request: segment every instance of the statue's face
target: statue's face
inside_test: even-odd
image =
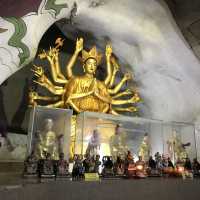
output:
[[[89,58],[86,62],[84,66],[85,72],[89,74],[95,74],[97,67],[97,63],[95,59],[91,58]]]
[[[53,127],[53,121],[50,119],[49,118],[46,122],[46,126],[45,127],[47,131],[51,130]]]

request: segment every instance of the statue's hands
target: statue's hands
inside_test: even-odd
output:
[[[140,97],[139,97],[138,93],[135,93],[133,97],[129,100],[129,103],[136,103],[140,101]]]
[[[35,76],[40,77],[43,75],[44,75],[44,71],[42,67],[40,66],[33,65],[34,67],[34,68],[30,70],[33,71]]]
[[[44,74],[41,76],[36,80],[34,80],[34,82],[42,86],[46,86],[47,82],[46,84],[46,76]]]
[[[47,79],[44,73],[44,71],[42,67],[34,65],[34,69],[31,70],[34,72],[34,73],[37,78],[38,76],[37,82],[35,79],[34,82],[42,86],[45,86],[46,84],[46,79]]]
[[[32,100],[34,100],[38,99],[39,96],[37,92],[33,91],[32,91],[30,92],[29,93],[29,98]]]
[[[132,77],[131,73],[126,73],[123,78],[124,81],[131,80],[132,78]]]
[[[41,59],[45,59],[46,57],[49,62],[53,62],[55,60],[53,59],[58,59],[59,49],[57,48],[51,48],[51,46],[48,52],[47,52],[44,50],[42,50],[44,51],[37,56]]]
[[[54,58],[55,60],[57,56],[58,58],[58,54],[59,50],[55,48],[50,48],[50,49],[46,55],[47,58],[49,62],[54,62]]]
[[[47,54],[45,50],[43,50],[43,52],[39,54],[38,53],[38,57],[41,59],[43,59],[47,58]]]
[[[112,54],[112,48],[110,44],[109,44],[107,45],[106,46],[106,53],[105,53],[107,58],[110,58]]]
[[[77,39],[76,44],[76,53],[78,53],[82,51],[83,49],[83,38],[79,38],[81,39]]]

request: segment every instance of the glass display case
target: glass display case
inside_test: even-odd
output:
[[[50,155],[52,160],[58,160],[60,153],[64,153],[65,160],[69,158],[70,139],[71,129],[71,120],[72,112],[71,110],[42,107],[38,107],[33,108],[31,114],[31,118],[29,123],[28,144],[28,155],[32,154],[36,155],[37,159],[44,159]]]
[[[75,147],[75,153],[83,155],[88,154],[91,156],[99,154],[101,157],[106,156],[112,156],[114,160],[118,156],[124,157],[128,151],[131,151],[137,161],[138,156],[142,156],[143,160],[148,160],[150,155],[154,156],[158,152],[167,156],[170,156],[175,162],[178,158],[178,156],[189,156],[191,159],[196,157],[196,151],[194,129],[194,125],[181,123],[164,123],[163,121],[146,119],[137,117],[131,117],[119,115],[117,116],[109,114],[85,112],[78,115],[77,120]],[[179,153],[179,148],[183,148],[185,153]]]
[[[120,115],[118,116],[107,114],[89,112],[85,112],[80,114],[77,118],[77,127],[76,138],[75,153],[83,155],[87,153],[91,155],[96,154],[100,154],[101,158],[104,156],[113,156],[114,160],[118,156],[124,157],[127,153],[127,151],[131,151],[136,158],[140,154],[144,159],[148,159],[149,155],[154,153],[158,151],[163,153],[163,145],[159,142],[162,141],[162,121],[149,120],[136,117],[129,117]],[[156,139],[160,141],[155,143],[155,134],[157,135]]]

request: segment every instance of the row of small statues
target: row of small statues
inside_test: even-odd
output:
[[[191,162],[189,157],[188,156],[183,159],[178,158],[174,164],[173,163],[170,157],[163,155],[162,155],[158,152],[154,155],[155,159],[153,159],[153,156],[150,156],[148,163],[148,166],[153,169],[162,169],[168,167],[176,168],[174,167],[179,166],[183,166],[185,169],[190,170],[200,170],[200,164],[196,158],[193,159],[193,163]]]
[[[51,157],[51,153],[50,155],[47,151],[45,159],[39,159],[39,161],[33,152],[30,156],[28,156],[24,163],[24,176],[29,176],[33,175],[41,177],[44,176],[68,176],[69,174],[68,170],[69,168],[69,164],[64,158],[64,153],[60,153],[59,156],[59,160],[53,160]]]
[[[138,170],[140,174],[139,176],[145,178],[143,177],[151,176],[160,175],[158,176],[167,175],[178,176],[186,174],[190,174],[191,178],[194,175],[200,176],[200,164],[196,158],[193,159],[193,162],[190,161],[189,157],[187,157],[183,160],[184,159],[179,159],[173,164],[170,158],[157,152],[154,156],[154,158],[151,155],[147,161],[143,160],[142,156],[139,156],[136,162],[134,158],[129,150],[124,158],[119,156],[115,159],[111,156],[103,156],[102,161],[100,161],[100,155],[93,156],[89,156],[87,153],[83,159],[83,155],[75,155],[74,159],[74,163],[73,167],[72,176],[75,179],[84,177],[84,173],[98,173],[103,176],[130,176],[130,171],[134,171],[134,173],[137,173],[137,166],[142,166],[142,168]],[[179,168],[185,169],[179,173]],[[100,165],[103,168],[100,171]]]
[[[101,173],[103,176],[110,175],[121,175],[123,176],[129,174],[130,168],[138,165],[142,166],[142,172],[145,176],[154,174],[157,169],[157,173],[161,174],[162,173],[168,173],[174,174],[178,173],[178,167],[184,167],[185,171],[193,173],[195,175],[200,175],[200,164],[195,157],[192,163],[188,157],[185,158],[185,160],[178,160],[173,164],[170,158],[163,155],[161,155],[158,151],[155,155],[155,160],[151,155],[146,163],[140,155],[139,158],[135,163],[133,156],[129,150],[126,155],[125,159],[122,159],[119,155],[116,160],[113,160],[112,156],[104,156],[100,162],[100,155],[91,156],[87,153],[84,157],[81,155],[75,155],[73,161],[72,177],[74,180],[83,178],[85,173],[100,173],[100,167],[102,167]],[[59,156],[59,160],[52,160],[51,156],[48,152],[45,159],[37,160],[33,153],[26,159],[25,164],[24,175],[35,175],[41,177],[45,176],[62,177],[69,177],[69,163],[64,159],[64,155],[62,152]]]

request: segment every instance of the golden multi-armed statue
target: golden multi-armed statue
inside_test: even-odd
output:
[[[30,104],[34,106],[38,104],[38,100],[42,100],[46,101],[59,99],[53,104],[46,105],[49,107],[71,108],[78,113],[85,111],[89,111],[107,113],[118,114],[118,112],[134,112],[138,109],[133,105],[141,100],[136,90],[126,89],[125,91],[121,91],[123,84],[132,78],[131,73],[126,73],[120,82],[115,86],[115,81],[116,75],[120,68],[113,55],[112,54],[112,47],[109,45],[106,46],[106,52],[105,52],[107,67],[107,75],[104,81],[98,80],[95,76],[96,70],[102,59],[102,55],[98,53],[96,47],[94,47],[88,52],[83,49],[83,38],[77,39],[75,52],[66,66],[66,77],[62,74],[59,63],[59,52],[64,40],[58,38],[55,43],[55,47],[50,49],[48,52],[44,51],[39,55],[40,59],[47,59],[50,64],[51,72],[54,83],[47,78],[42,67],[34,65],[33,71],[37,79],[35,82],[49,90],[55,97],[40,96],[35,92],[33,91],[29,93],[30,100]],[[82,56],[81,58],[83,65],[84,75],[80,76],[74,75],[72,70],[75,63],[80,52],[82,52]]]

